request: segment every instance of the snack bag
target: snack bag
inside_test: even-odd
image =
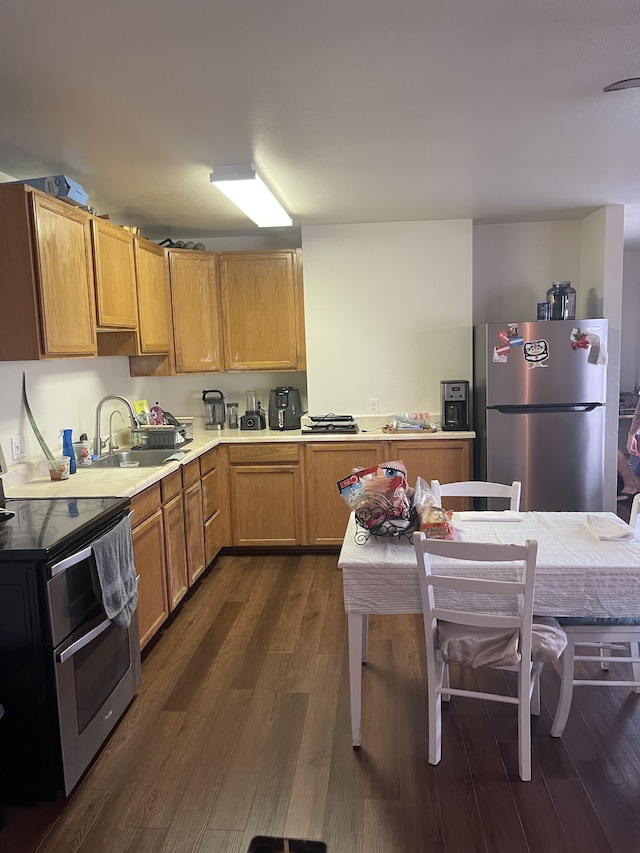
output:
[[[343,499],[354,512],[357,524],[379,535],[395,535],[408,529],[411,524],[411,490],[407,487],[406,468],[403,462],[398,460],[379,464],[370,468],[357,470],[336,484]]]
[[[417,511],[419,522],[419,530],[425,533],[426,538],[449,540],[455,540],[454,527],[451,523],[451,513],[438,506],[434,494],[426,482],[420,476],[416,483],[414,495],[414,506]]]

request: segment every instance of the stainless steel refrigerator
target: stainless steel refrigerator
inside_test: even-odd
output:
[[[474,327],[474,428],[476,432],[475,478],[506,483],[519,479],[522,484],[521,509],[547,511],[602,511],[604,507],[604,448],[607,342],[607,322],[604,318],[539,322],[500,323]]]

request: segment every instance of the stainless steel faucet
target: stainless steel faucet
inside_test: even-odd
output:
[[[132,404],[125,397],[118,395],[107,395],[98,402],[96,410],[95,433],[93,444],[93,451],[94,455],[100,456],[103,447],[106,442],[103,443],[101,439],[101,416],[103,404],[110,400],[120,401],[126,405],[133,429],[137,428],[138,424]],[[111,450],[112,446],[111,427],[110,425],[109,445]]]

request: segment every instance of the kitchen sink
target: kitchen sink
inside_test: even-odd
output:
[[[92,467],[113,468],[123,467],[121,468],[134,467],[136,462],[139,467],[160,467],[171,456],[177,453],[182,453],[189,452],[176,449],[146,448],[114,452],[116,453],[108,454],[93,462]]]

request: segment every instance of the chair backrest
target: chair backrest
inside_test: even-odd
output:
[[[632,503],[630,512],[629,525],[638,531],[640,522],[639,514],[640,506],[640,493],[637,493],[634,497]]]
[[[515,481],[509,485],[499,483],[479,481],[465,481],[442,484],[437,480],[431,480],[431,489],[439,503],[442,497],[452,496],[459,497],[500,497],[509,499],[510,503],[509,509],[513,511],[519,511],[520,506],[521,482]]]
[[[511,545],[427,539],[423,532],[415,532],[413,538],[417,560],[425,623],[425,627],[430,624],[431,630],[426,631],[428,652],[433,654],[438,620],[479,627],[516,628],[520,629],[520,650],[523,662],[531,659],[531,636],[533,612],[533,598],[537,552],[537,540],[529,540],[523,545]],[[493,580],[473,577],[473,568],[470,564],[468,575],[462,575],[457,566],[455,575],[443,569],[434,573],[431,561],[432,556],[449,558],[457,563],[463,562],[489,564],[517,561],[521,563],[518,580]],[[455,609],[436,604],[434,589],[471,595],[457,597],[471,600],[468,607]],[[505,598],[504,612],[487,612],[472,601],[479,596],[491,596],[492,610],[502,610],[501,605],[495,606],[496,596]]]

